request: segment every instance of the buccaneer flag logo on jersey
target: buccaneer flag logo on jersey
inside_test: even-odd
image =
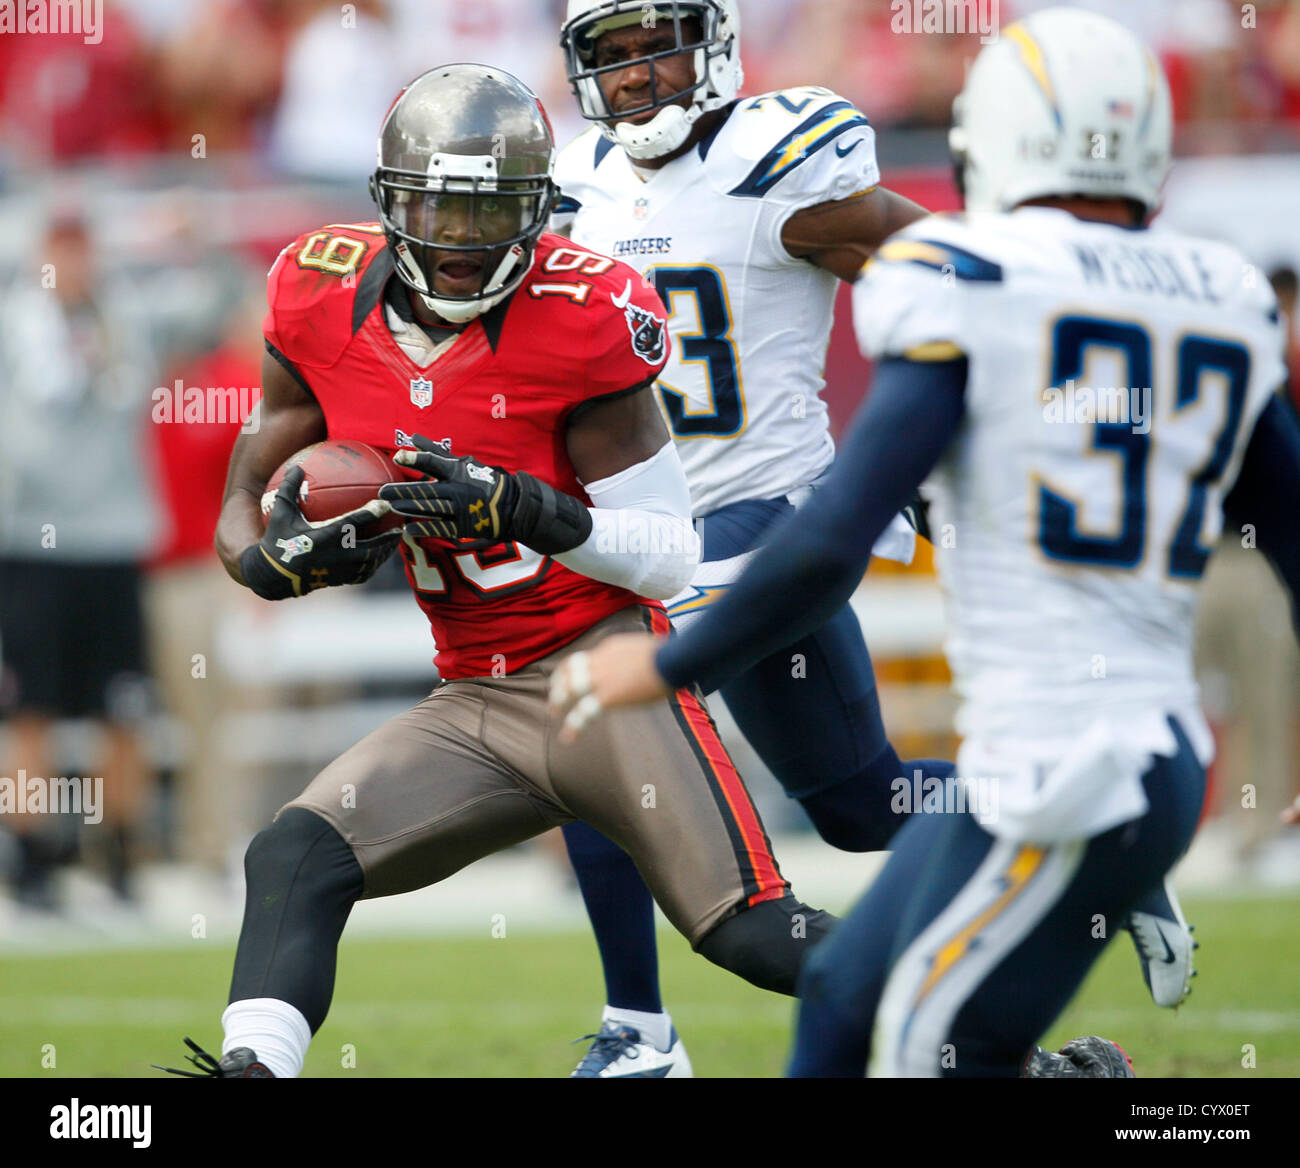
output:
[[[631,302],[632,284],[629,279],[621,296],[610,296],[615,307],[623,309],[631,335],[634,353],[649,365],[656,366],[662,363],[666,354],[666,334],[665,321],[649,311]]]
[[[417,407],[422,409],[431,405],[433,396],[433,387],[430,380],[423,378],[412,378],[410,382],[410,397],[413,404]]]
[[[625,310],[625,316],[632,335],[633,349],[637,356],[650,365],[657,366],[663,361],[666,354],[666,334],[664,321],[647,310],[629,303]]]

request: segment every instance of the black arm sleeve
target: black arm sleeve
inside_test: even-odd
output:
[[[870,397],[854,419],[828,480],[801,509],[787,518],[734,586],[686,633],[671,638],[657,653],[656,664],[661,674],[674,688],[698,681],[708,692],[825,623],[846,603],[860,581],[877,538],[905,505],[955,436],[963,418],[967,358],[927,364],[891,358],[878,364]]]
[[[1224,501],[1225,530],[1253,527],[1255,544],[1265,554],[1291,593],[1293,624],[1300,639],[1300,422],[1280,397],[1275,397],[1262,412],[1251,437],[1237,482]]]

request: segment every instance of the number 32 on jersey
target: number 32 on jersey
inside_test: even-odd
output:
[[[1048,557],[1060,561],[1126,569],[1138,569],[1147,555],[1150,463],[1157,457],[1152,425],[1137,426],[1132,396],[1160,383],[1174,386],[1174,399],[1159,428],[1159,436],[1192,459],[1177,512],[1178,520],[1156,569],[1175,579],[1198,579],[1203,573],[1211,551],[1200,542],[1206,523],[1208,498],[1223,477],[1236,447],[1246,399],[1251,362],[1248,348],[1237,340],[1188,334],[1179,338],[1172,352],[1171,378],[1155,369],[1151,333],[1139,323],[1065,314],[1052,325],[1051,386],[1060,387],[1082,377],[1089,351],[1099,349],[1120,355],[1130,406],[1128,418],[1096,421],[1086,454],[1112,458],[1119,473],[1117,498],[1111,503],[1119,518],[1112,533],[1094,535],[1081,528],[1079,495],[1049,474],[1038,474],[1035,490],[1038,519],[1038,544]],[[1219,399],[1218,409],[1196,409],[1212,396]]]

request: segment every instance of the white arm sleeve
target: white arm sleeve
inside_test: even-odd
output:
[[[552,557],[555,561],[576,572],[655,600],[674,596],[689,584],[700,556],[700,544],[691,519],[691,501],[686,475],[671,440],[651,458],[609,477],[583,485],[595,506],[589,509],[593,522],[592,532],[582,545]]]

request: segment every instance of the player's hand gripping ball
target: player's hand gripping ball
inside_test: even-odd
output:
[[[580,500],[523,471],[512,473],[469,456],[456,456],[418,433],[411,438],[415,450],[398,450],[393,462],[427,477],[419,481],[396,482],[382,487],[378,495],[408,522],[407,532],[414,538],[430,537],[450,541],[474,541],[482,547],[514,540],[545,555],[555,555],[581,545],[592,532],[590,512]]]
[[[520,492],[515,477],[502,469],[486,465],[469,456],[455,457],[422,435],[412,437],[414,450],[398,450],[393,462],[426,476],[422,480],[395,483],[381,489],[380,498],[408,523],[412,538],[430,537],[450,541],[474,540],[492,545],[512,537],[512,520]]]
[[[400,530],[394,530],[389,505],[375,497],[380,484],[391,480],[395,473],[381,453],[361,444],[323,442],[298,453],[277,470],[271,481],[279,485],[261,501],[266,531],[261,541],[245,550],[239,563],[244,582],[258,595],[271,601],[300,595],[320,588],[367,581],[401,542]]]
[[[664,639],[647,632],[611,635],[591,650],[575,652],[563,661],[552,676],[549,697],[551,709],[564,717],[559,739],[570,744],[599,713],[615,708],[646,704],[667,696],[672,690],[656,668],[654,658]]]
[[[264,527],[269,520],[276,495],[288,472],[295,467],[302,467],[303,477],[296,500],[303,517],[314,525],[344,518],[379,498],[380,488],[385,484],[403,480],[403,475],[381,450],[364,443],[347,440],[330,440],[309,445],[290,457],[272,474],[260,501]],[[382,508],[374,525],[367,530],[370,535],[402,529],[403,517]]]

